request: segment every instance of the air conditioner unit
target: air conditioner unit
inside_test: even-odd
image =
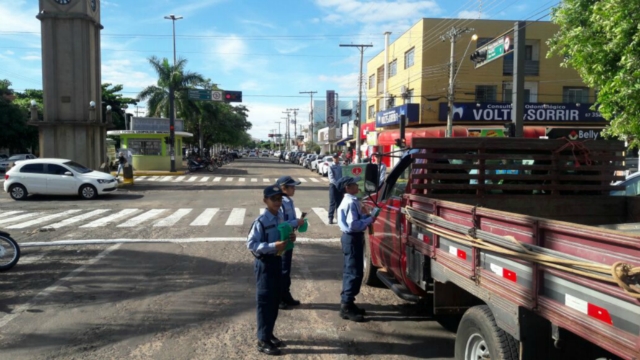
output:
[[[407,87],[406,85],[402,85],[400,89],[401,94],[405,94],[407,91]]]

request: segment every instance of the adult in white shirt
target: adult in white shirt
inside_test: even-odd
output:
[[[374,154],[371,158],[373,164],[380,165],[378,166],[379,172],[379,182],[378,187],[381,187],[386,177],[386,169],[387,171],[386,165],[382,162],[380,160],[378,155]]]

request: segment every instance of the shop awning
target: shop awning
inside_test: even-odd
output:
[[[353,138],[354,137],[350,136],[341,139],[334,143],[334,145],[339,146],[343,146],[347,145],[347,142],[350,142]]]

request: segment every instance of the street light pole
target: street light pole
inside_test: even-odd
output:
[[[309,94],[310,96],[310,111],[309,116],[310,124],[309,128],[310,132],[310,141],[311,143],[315,143],[314,138],[314,127],[313,106],[313,94],[317,93],[317,91],[303,91],[298,93],[303,94]]]
[[[296,148],[298,143],[297,140],[297,112],[301,109],[296,108],[294,109],[287,109],[287,111],[289,111],[293,112],[293,117],[294,117],[293,121],[294,127],[294,137],[296,144]]]
[[[277,121],[279,122],[274,122],[278,124],[278,131],[277,135],[280,135],[276,137],[280,140],[278,140],[278,149],[280,152],[281,148],[281,140],[280,126],[281,122]]]
[[[286,123],[285,134],[286,134],[285,138],[286,144],[285,149],[290,150],[290,112],[288,111],[286,111],[281,113],[286,114]]]
[[[361,123],[362,93],[363,76],[362,72],[363,68],[363,55],[365,48],[372,47],[373,45],[360,44],[356,45],[352,44],[340,44],[339,47],[355,47],[359,49],[360,53],[360,61],[359,82],[358,80],[359,87],[358,106],[356,114],[357,114],[355,123],[354,134],[356,137],[356,154],[355,163],[360,163],[360,149],[361,145],[360,132]]]
[[[175,119],[176,115],[175,106],[175,90],[172,81],[173,76],[173,72],[175,72],[176,62],[176,51],[175,28],[175,21],[183,19],[183,17],[170,14],[169,16],[165,16],[164,19],[172,20],[173,30],[173,57],[174,59],[172,73],[170,76],[171,78],[169,82],[169,100],[170,104],[169,109],[170,115],[169,113],[170,125],[169,129],[170,153],[170,172],[176,172],[175,157]]]
[[[448,32],[441,36],[442,41],[449,39],[451,41],[449,75],[449,85],[447,94],[448,102],[448,111],[447,118],[446,137],[452,137],[453,133],[452,128],[453,106],[454,98],[454,74],[456,74],[455,65],[455,46],[457,38],[463,34],[475,30],[471,28],[460,28],[452,27]]]

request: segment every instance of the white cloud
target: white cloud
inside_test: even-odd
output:
[[[241,21],[243,24],[254,25],[271,29],[275,29],[277,27],[273,25],[273,24],[265,22],[256,21],[252,20],[241,20]]]
[[[290,106],[288,107],[283,105],[270,103],[246,102],[245,104],[249,110],[249,115],[248,119],[253,125],[249,132],[251,136],[266,140],[268,134],[274,130],[278,131],[278,124],[275,122],[281,122],[279,131],[284,134],[286,126],[286,120],[280,119],[286,116],[282,112],[289,108],[295,107],[300,109],[297,115],[297,119],[298,125],[307,125],[309,116],[309,106],[308,102],[298,104],[297,106]],[[293,137],[294,129],[292,124],[290,130]]]
[[[102,62],[102,83],[122,84],[124,87],[124,91],[138,91],[146,87],[157,83],[157,78],[150,73],[132,69],[143,69],[147,61],[143,59],[137,61],[133,61],[130,59],[122,59],[118,60],[107,60]],[[150,72],[151,70],[150,65],[146,65]]]
[[[326,22],[343,24],[356,22],[367,23],[392,22],[409,18],[434,16],[442,11],[435,1],[429,0],[370,1],[350,0],[315,0],[316,4],[328,13],[322,20]]]
[[[248,81],[243,82],[239,85],[243,92],[244,91],[262,90],[264,88],[257,82],[252,80],[248,80]]]
[[[21,57],[22,60],[29,61],[41,61],[41,56],[42,55],[33,53],[29,53],[26,55]]]
[[[17,32],[37,32],[39,37],[41,29],[39,20],[35,17],[38,13],[38,9],[37,2],[22,0],[10,2],[6,1],[0,2],[0,24],[0,31]]]
[[[12,52],[14,51],[9,50],[5,51],[5,54],[8,55],[13,55],[16,53]]]
[[[324,88],[329,89],[335,89],[339,93],[341,97],[352,97],[358,95],[358,72],[344,75],[336,75],[332,76],[320,75],[318,78],[319,81],[325,83]]]
[[[465,10],[458,13],[458,17],[460,18],[467,19],[474,19],[487,18],[487,14],[486,13],[482,13],[479,11],[471,10]]]
[[[182,16],[195,13],[202,10],[214,6],[227,0],[199,0],[197,1],[193,1],[187,4],[173,9],[171,13],[175,14],[177,16]]]

